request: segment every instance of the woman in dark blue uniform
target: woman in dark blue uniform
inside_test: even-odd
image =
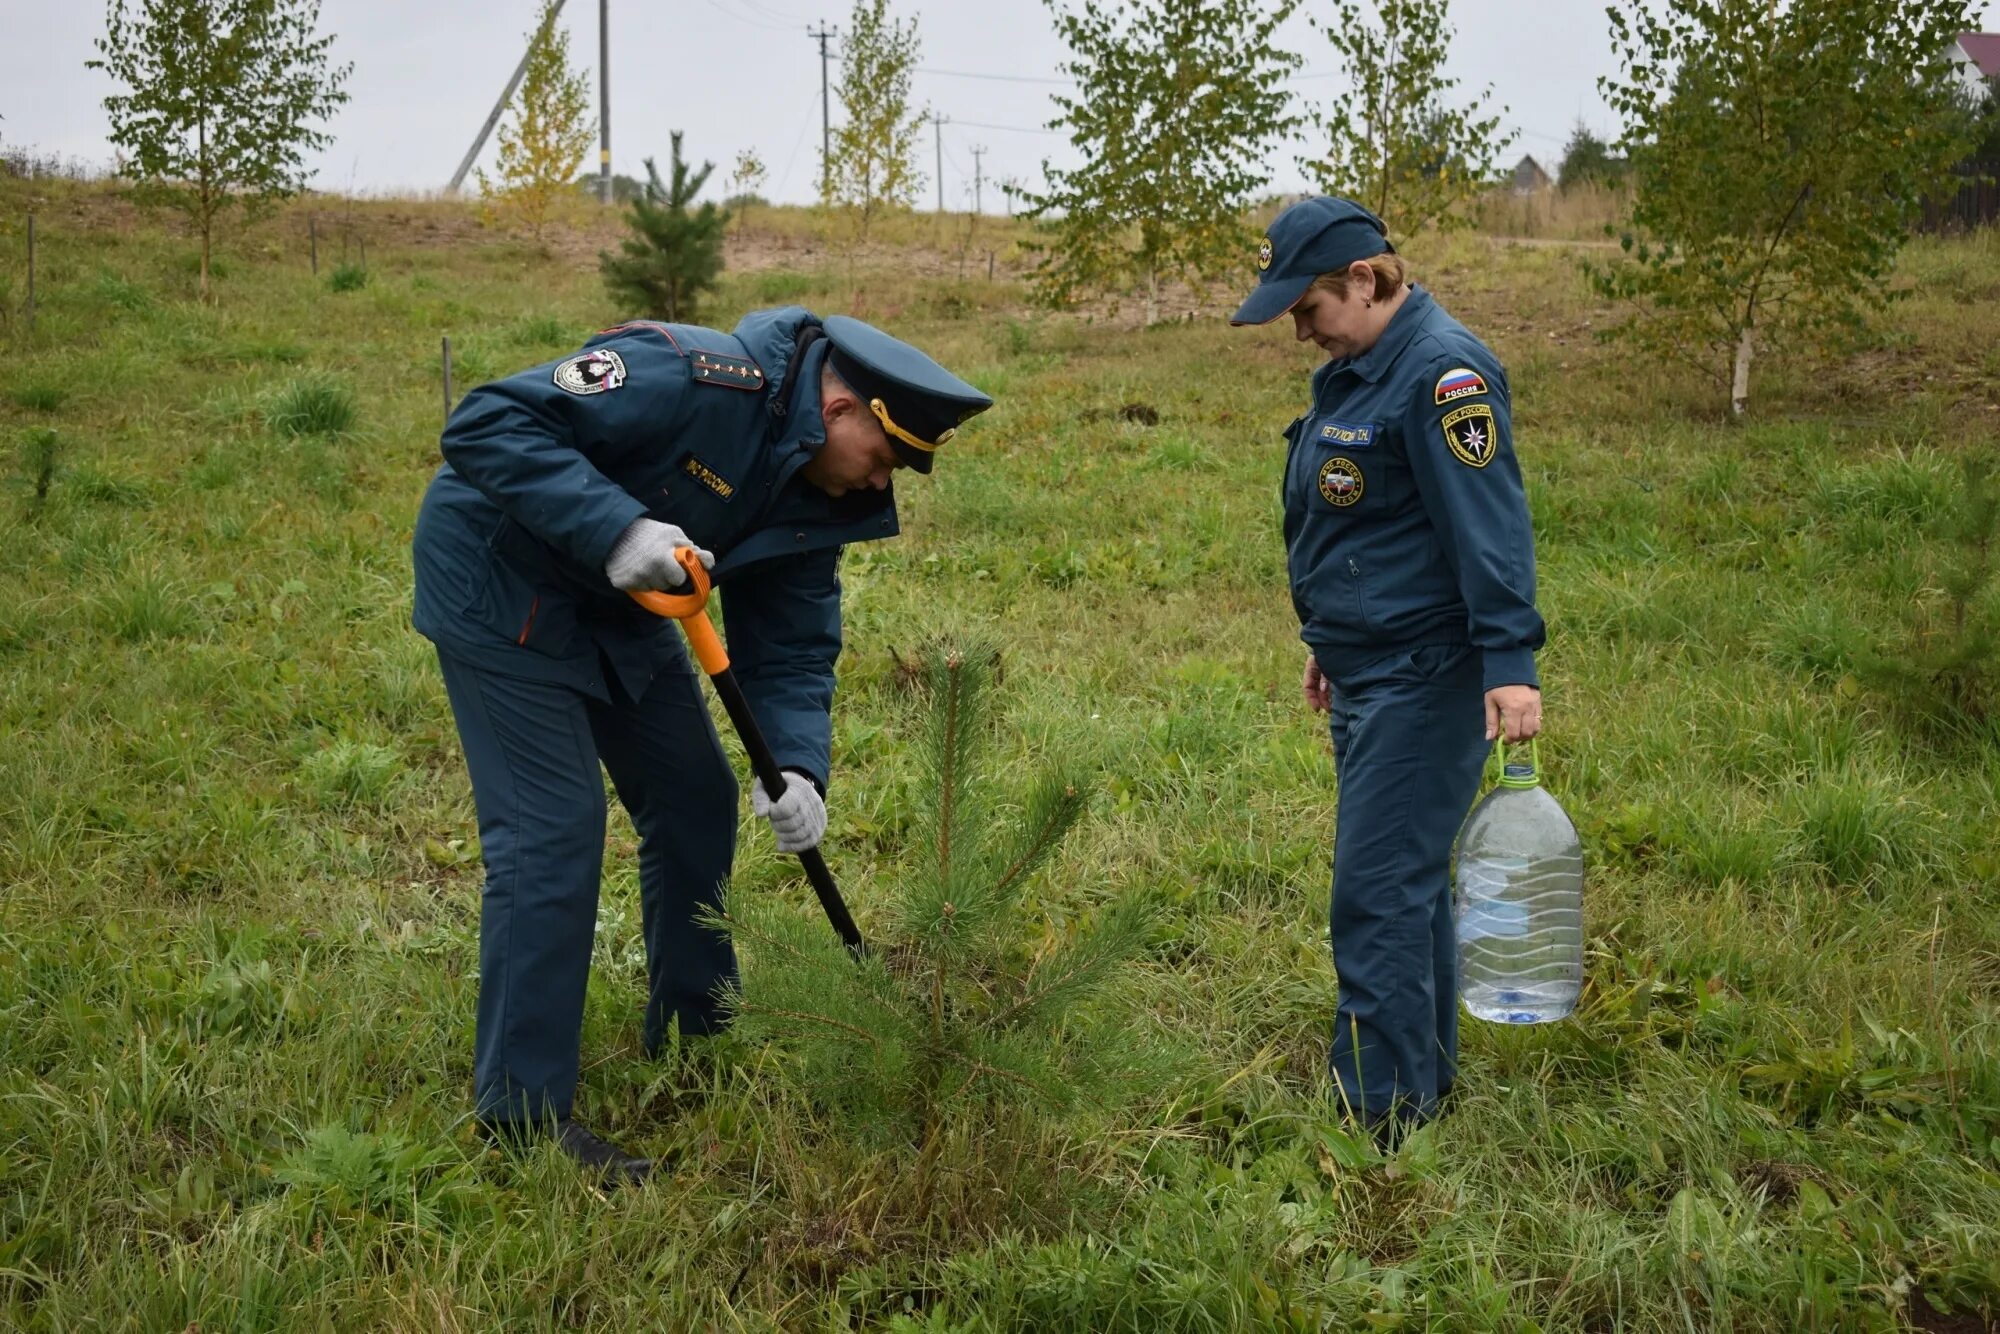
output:
[[[1339,1096],[1385,1142],[1435,1115],[1455,1076],[1457,1043],[1456,959],[1448,873],[1451,844],[1474,798],[1492,742],[1527,740],[1542,727],[1534,653],[1544,643],[1527,507],[1512,441],[1506,373],[1491,352],[1406,275],[1378,217],[1344,199],[1317,196],[1289,207],[1274,220],[1258,254],[1260,281],[1231,323],[1267,325],[1289,314],[1297,340],[1315,342],[1330,358],[1313,374],[1311,407],[1290,426],[1283,493],[1291,591],[1308,648],[1302,687],[1310,708],[1330,713],[1339,790],[1330,917],[1340,997],[1329,1065]]]

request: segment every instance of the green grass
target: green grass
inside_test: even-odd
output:
[[[1011,280],[957,275],[924,219],[893,219],[865,249],[727,277],[716,320],[777,299],[876,318],[997,393],[930,478],[900,487],[905,536],[850,550],[828,857],[867,930],[887,884],[909,869],[923,782],[906,658],[931,633],[974,634],[1006,645],[1000,773],[1029,773],[1050,751],[1095,756],[1094,810],[1028,903],[1023,948],[1047,949],[1124,893],[1159,905],[1129,996],[1097,1022],[1174,1055],[1173,1075],[1117,1113],[962,1121],[940,1141],[925,1208],[908,1191],[912,1151],[868,1146],[797,1082],[788,1050],[721,1038],[645,1060],[634,836],[620,815],[608,840],[579,1106],[596,1125],[676,1166],[644,1190],[606,1202],[550,1154],[496,1157],[467,1128],[479,875],[471,799],[434,660],[408,626],[410,523],[436,457],[438,336],[452,335],[460,388],[555,355],[614,319],[592,268],[484,236],[450,205],[365,203],[373,281],[339,294],[307,270],[303,215],[284,214],[227,254],[213,308],[192,303],[184,238],[121,223],[92,190],[47,210],[37,329],[8,326],[0,437],[15,444],[0,508],[0,1036],[0,1325],[11,1328],[1442,1329],[1890,1329],[1940,1308],[2000,1314],[2000,741],[1912,733],[1854,678],[1857,653],[1900,636],[1947,555],[1940,535],[1960,452],[1994,447],[2000,304],[1953,293],[2000,290],[2000,237],[1915,245],[1888,335],[1844,360],[1760,360],[1752,425],[1729,427],[1718,389],[1594,340],[1603,322],[1562,249],[1509,249],[1472,236],[1411,246],[1419,278],[1496,345],[1512,376],[1549,620],[1547,768],[1589,851],[1589,984],[1574,1021],[1521,1031],[1467,1022],[1461,1106],[1389,1162],[1343,1132],[1324,1088],[1334,980],[1324,938],[1333,780],[1324,732],[1302,709],[1275,486],[1311,360],[1277,331],[1229,331],[1218,318],[1154,329],[1027,311]],[[814,911],[809,893],[746,812],[734,892]],[[761,237],[826,242],[811,214],[757,209]],[[0,180],[0,228],[18,227],[17,191]]]

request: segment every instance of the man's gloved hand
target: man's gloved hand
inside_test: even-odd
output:
[[[786,770],[786,791],[775,803],[768,797],[761,782],[752,780],[752,813],[771,822],[780,852],[797,853],[816,847],[824,836],[827,820],[825,804],[812,780],[799,773]]]
[[[695,546],[681,527],[640,517],[627,527],[611,550],[604,569],[613,587],[625,591],[659,591],[677,588],[686,583],[687,575],[674,554],[678,548],[687,547],[694,549],[705,568],[714,568],[714,554]]]

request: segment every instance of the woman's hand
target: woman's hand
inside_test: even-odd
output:
[[[1504,685],[1487,691],[1485,695],[1486,739],[1490,741],[1503,734],[1509,744],[1528,740],[1539,733],[1542,723],[1542,709],[1540,693],[1537,688],[1525,685]]]
[[[1320,671],[1315,656],[1309,654],[1305,664],[1302,685],[1303,694],[1310,710],[1321,713],[1329,712],[1331,705],[1331,683]]]

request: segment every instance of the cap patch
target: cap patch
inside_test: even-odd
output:
[[[1257,266],[1260,271],[1268,270],[1273,261],[1274,252],[1272,240],[1267,236],[1261,240],[1257,255]]]
[[[1361,499],[1366,483],[1357,465],[1345,457],[1335,457],[1327,460],[1320,468],[1318,482],[1320,492],[1325,500],[1338,507],[1349,507]]]
[[[1435,404],[1441,405],[1461,399],[1487,393],[1488,387],[1482,376],[1470,368],[1456,368],[1446,372],[1438,381],[1435,387]]]
[[[609,349],[599,348],[579,353],[556,365],[552,378],[556,386],[574,395],[588,395],[608,392],[622,387],[627,379],[626,366],[617,352]]]
[[[1476,468],[1484,468],[1494,456],[1496,435],[1494,414],[1488,404],[1478,403],[1459,407],[1446,414],[1440,422],[1447,444],[1454,456],[1467,465]]]
[[[693,378],[699,383],[718,384],[745,390],[762,389],[764,382],[764,374],[759,366],[745,358],[734,358],[698,350],[692,354]]]
[[[1332,443],[1357,448],[1371,447],[1376,424],[1372,423],[1346,423],[1338,421],[1328,421],[1319,428],[1319,439],[1323,442]]]
[[[690,454],[682,464],[682,470],[726,501],[732,497],[735,491],[734,485],[697,457]]]

